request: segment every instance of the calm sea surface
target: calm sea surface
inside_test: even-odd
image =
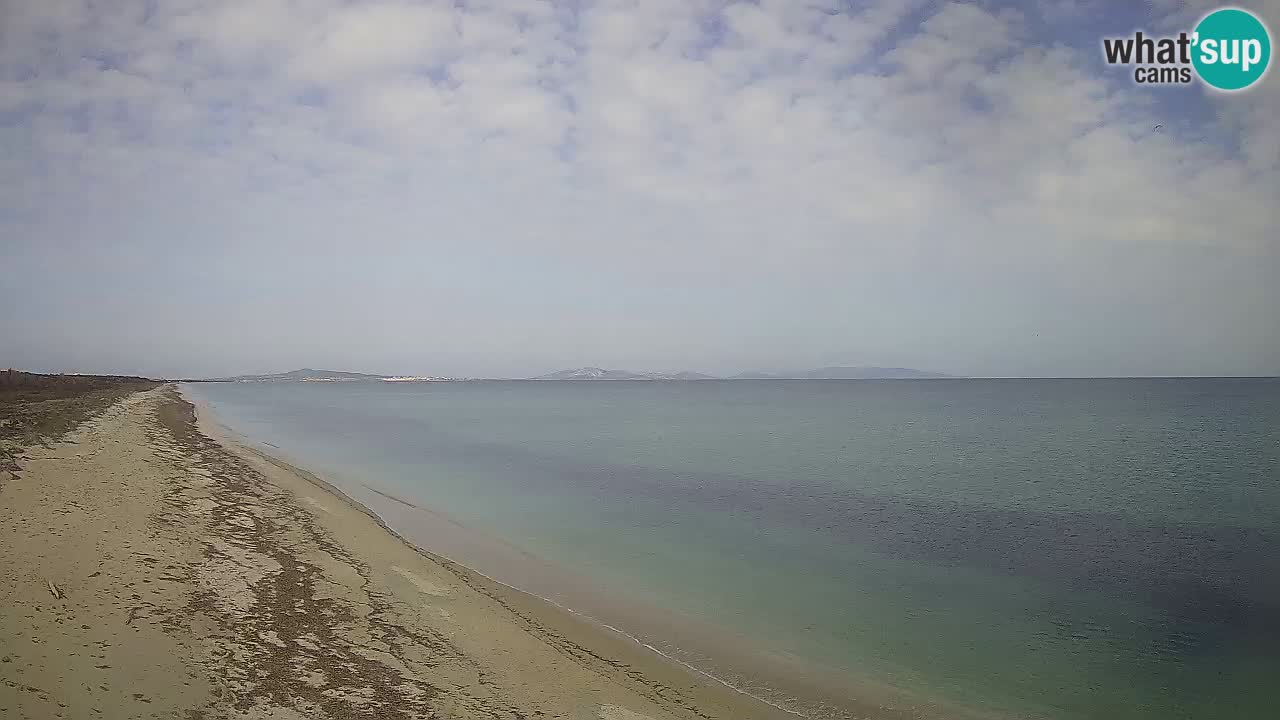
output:
[[[1065,380],[352,383],[197,384],[184,387],[227,426],[323,475],[382,513],[370,489],[430,508],[631,603],[654,608],[799,668],[816,668],[851,687],[885,685],[976,713],[1025,718],[1274,718],[1280,669],[1280,381],[1267,379],[1171,380]],[[720,652],[619,623],[662,649],[776,700],[789,695]],[[389,522],[411,539],[430,516],[399,513],[383,498]],[[477,568],[522,587],[538,580]],[[783,704],[820,716],[801,696]],[[471,565],[463,542],[456,559]]]

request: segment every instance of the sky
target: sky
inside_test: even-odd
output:
[[[1280,72],[1242,93],[1135,85],[1128,71],[1103,64],[1101,37],[1190,30],[1213,2],[1080,0],[1008,2],[605,0],[600,2],[344,0],[0,0],[0,364],[40,371],[122,372],[177,378],[281,371],[299,367],[475,377],[527,376],[574,366],[717,373],[840,365],[886,365],[982,376],[1280,375]],[[1280,0],[1238,3],[1257,12],[1278,35]]]

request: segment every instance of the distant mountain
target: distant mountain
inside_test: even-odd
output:
[[[626,380],[643,379],[637,374],[626,371],[610,370],[594,367],[583,367],[554,372],[535,377],[534,380]]]
[[[848,367],[832,367],[771,373],[755,371],[746,372],[724,379],[735,380],[802,379],[917,379],[954,377],[945,374],[906,368],[866,366]],[[694,372],[662,373],[604,369],[597,367],[584,367],[559,371],[531,378],[535,380],[711,380],[720,379],[715,376]]]
[[[705,374],[687,371],[674,373],[635,372],[623,370],[612,370],[595,367],[583,367],[555,372],[531,378],[535,380],[598,380],[607,381],[630,380],[707,380],[716,378]]]
[[[904,368],[867,366],[845,367],[834,366],[815,369],[778,372],[774,373],[754,372],[744,372],[730,379],[902,379],[922,379],[955,377],[947,374]]]
[[[649,375],[655,379],[690,380],[711,380],[720,379],[715,376],[703,373],[687,371],[683,371],[669,375],[651,374]]]
[[[445,378],[438,375],[372,375],[365,373],[345,373],[340,370],[314,370],[307,368],[300,370],[291,370],[287,373],[276,373],[265,375],[237,375],[233,378],[214,378],[203,381],[214,383],[330,383],[378,380],[385,383],[454,382],[468,378]]]
[[[302,369],[281,373],[258,375],[246,375],[216,379],[221,381],[242,382],[287,382],[344,381],[381,380],[385,376],[339,371],[308,369]]]

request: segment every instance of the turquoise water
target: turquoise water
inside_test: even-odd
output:
[[[538,382],[222,384],[188,386],[230,427],[342,482],[359,482],[430,508],[565,568],[620,597],[666,609],[780,656],[796,658],[857,682],[883,683],[979,713],[1030,718],[1247,718],[1272,716],[1272,686],[1280,674],[1280,381],[1267,379],[1180,379],[1176,380],[1027,380],[542,383]],[[731,675],[734,658],[705,658]]]

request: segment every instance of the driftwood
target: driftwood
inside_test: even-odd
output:
[[[55,599],[60,599],[64,598],[64,596],[60,589],[50,580],[46,578],[46,582],[51,593]]]

